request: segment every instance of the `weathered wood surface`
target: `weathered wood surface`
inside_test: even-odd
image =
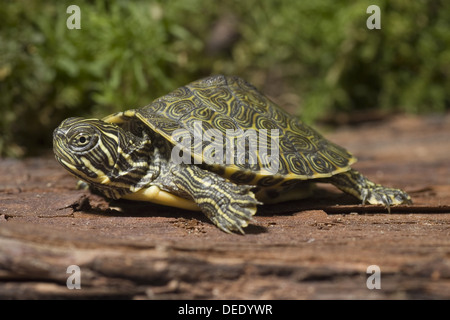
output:
[[[198,213],[148,204],[119,201],[108,204],[104,199],[86,192],[74,190],[75,179],[66,173],[51,156],[20,161],[7,159],[0,160],[0,299],[49,298],[217,299],[450,299],[450,116],[442,117],[397,117],[383,123],[367,124],[353,129],[342,129],[326,136],[352,151],[360,159],[355,167],[377,182],[403,188],[412,195],[415,205],[395,208],[390,215],[382,207],[370,206],[362,207],[358,202],[329,186],[320,186],[320,193],[308,200],[260,208],[253,224],[248,227],[246,236],[225,234],[211,224]],[[67,267],[75,264],[81,269],[81,289],[69,290],[66,285]],[[381,289],[368,290],[366,268],[375,264],[381,269]]]

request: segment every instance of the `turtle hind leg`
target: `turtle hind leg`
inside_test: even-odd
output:
[[[408,204],[412,204],[410,196],[405,192],[399,189],[385,187],[374,183],[358,172],[352,169],[346,172],[338,174],[327,179],[326,180],[334,185],[341,190],[356,197],[362,201],[362,205],[367,203],[375,205],[380,204],[384,205],[390,213],[390,206],[395,205]]]

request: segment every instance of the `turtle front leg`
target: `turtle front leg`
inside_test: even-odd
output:
[[[206,216],[217,226],[222,230],[228,233],[235,231],[245,234],[242,228],[246,227],[257,209],[257,205],[262,203],[257,201],[254,194],[251,190],[254,186],[244,185],[237,185],[224,178],[212,172],[204,170],[194,165],[179,165],[171,168],[168,180],[164,184],[165,189],[169,186],[171,192],[186,194],[194,200]]]
[[[390,205],[412,204],[410,196],[402,190],[393,188],[385,187],[374,183],[361,174],[357,171],[352,169],[346,172],[338,174],[326,179],[326,181],[331,183],[341,190],[354,196],[361,200],[363,204],[367,203],[375,205],[380,204],[384,205],[390,213]]]

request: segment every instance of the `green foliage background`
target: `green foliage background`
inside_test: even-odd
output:
[[[60,1],[19,0],[3,1],[0,9],[0,156],[24,156],[51,146],[51,131],[65,118],[71,116],[93,116],[99,118],[116,111],[143,106],[177,87],[202,77],[218,73],[239,75],[250,81],[280,104],[310,122],[341,113],[351,113],[363,110],[380,109],[392,112],[409,112],[413,113],[444,112],[450,106],[450,49],[450,2],[434,0],[426,1],[375,1],[227,0],[223,1],[201,0],[129,1]],[[373,3],[381,7],[381,30],[368,30],[366,8]],[[81,8],[81,30],[69,30],[65,24],[70,14],[65,11],[73,3]]]

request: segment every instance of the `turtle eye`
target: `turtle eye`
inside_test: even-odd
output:
[[[82,133],[79,133],[72,138],[70,142],[71,146],[76,150],[81,150],[79,151],[85,150],[89,148],[93,139],[92,135],[87,133]]]

